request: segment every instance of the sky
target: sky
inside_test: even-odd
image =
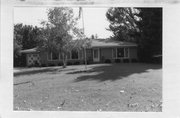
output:
[[[112,35],[112,32],[111,32],[105,29],[107,29],[109,24],[108,20],[107,20],[105,15],[108,8],[106,7],[102,8],[101,6],[100,8],[94,7],[83,7],[84,24],[85,34],[88,38],[89,37],[93,34],[93,35],[97,34],[98,36],[98,38],[107,38]],[[40,23],[42,20],[47,20],[47,8],[43,7],[15,7],[14,10],[14,24],[18,23],[22,23],[28,25],[39,26],[39,27],[41,26]],[[75,16],[78,16],[79,12],[79,8],[78,7],[74,7],[73,9]],[[78,27],[82,28],[82,18],[78,23]]]

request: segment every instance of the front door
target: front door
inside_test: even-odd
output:
[[[99,49],[93,49],[93,61],[95,62],[99,62],[100,60],[99,53]]]

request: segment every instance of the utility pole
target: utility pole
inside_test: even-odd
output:
[[[86,45],[84,48],[85,61],[85,71],[87,71],[87,60],[86,49]],[[83,34],[85,35],[84,23],[84,19],[83,10],[81,6],[82,21],[83,29]],[[84,40],[85,40],[85,39],[84,38]]]

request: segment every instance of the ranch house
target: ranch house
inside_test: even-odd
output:
[[[113,62],[119,63],[123,63],[134,62],[138,60],[137,55],[137,44],[131,42],[127,42],[117,41],[110,39],[91,39],[91,47],[86,49],[86,56],[87,62],[88,64],[93,63],[115,63]],[[62,57],[60,53],[55,53],[47,51],[38,51],[37,48],[31,48],[33,49],[22,50],[21,53],[26,55],[26,65],[29,66],[45,66],[62,65]],[[85,55],[84,50],[72,50],[72,51],[68,53],[67,59],[67,63],[68,65],[79,64],[83,64],[85,60]]]

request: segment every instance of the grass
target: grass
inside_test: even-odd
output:
[[[80,65],[76,66],[69,66],[63,70],[62,67],[58,67],[34,68],[28,69],[22,69],[14,73],[14,110],[51,110],[55,111],[59,110],[64,111],[148,111],[154,111],[158,112],[162,111],[162,66],[153,64],[142,64],[137,63],[133,64],[102,64],[88,65],[87,71],[84,71],[84,66]]]

